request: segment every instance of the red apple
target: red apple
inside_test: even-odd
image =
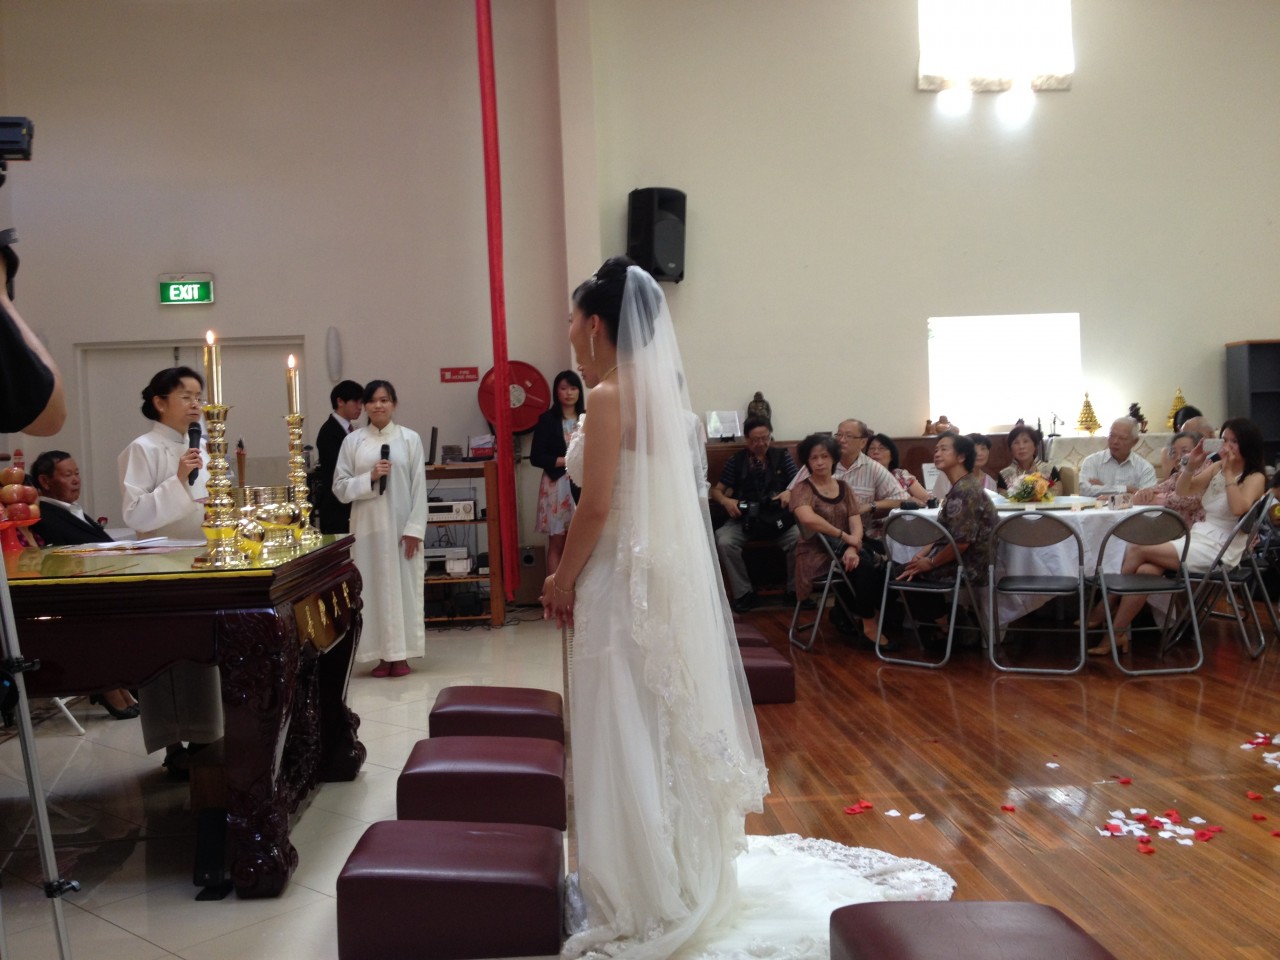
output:
[[[31,519],[31,508],[29,504],[21,502],[11,504],[8,508],[8,518],[13,521],[25,521]]]
[[[0,470],[0,484],[8,485],[11,484],[22,484],[25,479],[25,470],[21,467],[11,465]]]
[[[41,515],[41,510],[39,502],[33,502],[28,505],[28,508],[31,519],[36,520],[40,519]]]
[[[22,485],[17,483],[8,483],[0,487],[0,503],[9,504],[20,502],[25,502],[25,496],[22,491]]]
[[[35,487],[27,485],[22,485],[20,490],[22,501],[28,504],[34,504],[38,501],[39,493]]]

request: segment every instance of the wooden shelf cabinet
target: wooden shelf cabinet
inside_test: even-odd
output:
[[[1262,433],[1267,463],[1275,463],[1280,455],[1280,340],[1263,340],[1226,343],[1227,417],[1245,417],[1251,420]]]
[[[488,620],[492,627],[502,626],[505,621],[505,596],[502,569],[499,519],[500,511],[496,460],[476,463],[429,465],[425,468],[428,484],[445,481],[484,479],[485,519],[467,520],[430,521],[427,526],[483,526],[490,558],[488,575],[457,577],[445,575],[426,575],[426,584],[470,583],[489,582],[489,611],[481,614],[424,618],[426,623],[438,625],[449,623],[481,622]]]

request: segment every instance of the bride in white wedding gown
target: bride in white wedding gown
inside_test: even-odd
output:
[[[948,875],[926,863],[794,836],[746,838],[744,815],[761,809],[767,774],[700,488],[700,438],[693,428],[680,357],[663,292],[651,276],[624,258],[612,258],[575,292],[569,337],[590,392],[589,410],[570,444],[565,465],[583,491],[559,568],[543,585],[545,614],[575,627],[570,722],[578,872],[570,878],[567,957],[623,956],[643,960],[683,957],[826,958],[829,914],[844,903],[888,899],[947,899],[955,886]]]

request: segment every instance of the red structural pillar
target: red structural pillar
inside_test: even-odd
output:
[[[518,522],[516,514],[514,459],[510,407],[510,374],[506,329],[500,168],[490,0],[476,0],[476,8],[484,163],[495,398],[495,453],[498,473],[502,570],[507,599],[511,601],[519,577],[518,546]],[[491,556],[495,545],[489,544]]]

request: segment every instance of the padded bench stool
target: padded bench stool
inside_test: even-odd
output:
[[[564,886],[563,842],[561,832],[542,826],[424,821],[381,821],[372,824],[355,846],[336,882],[339,960],[446,960],[558,954],[561,948]]]
[[[563,831],[567,824],[564,747],[559,741],[516,737],[475,736],[422,739],[414,747],[397,781],[397,818],[401,820],[429,820],[536,824]]]
[[[737,642],[740,647],[768,647],[769,643],[762,632],[755,626],[744,623],[736,623],[734,626]]]
[[[557,693],[541,689],[497,686],[450,686],[440,692],[429,714],[429,736],[434,737],[467,736],[497,736],[530,737],[564,742],[563,698]]]
[[[790,703],[796,700],[794,666],[786,657],[769,647],[741,647],[740,652],[747,681],[753,704]]]
[[[941,901],[852,904],[833,911],[830,924],[830,960],[870,960],[877,957],[898,960],[974,960],[997,956],[1003,960],[1115,960],[1114,956],[1059,910],[1046,905],[1025,902]]]

